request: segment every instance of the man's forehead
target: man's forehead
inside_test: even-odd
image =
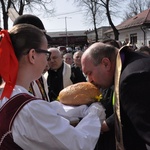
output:
[[[92,61],[90,57],[86,57],[82,58],[81,62],[84,68],[86,69],[92,65]]]
[[[57,56],[61,55],[59,51],[55,50],[50,50],[51,54]]]
[[[91,59],[92,61],[91,56],[89,52],[84,52],[81,58],[81,62],[82,60],[85,61],[91,61]]]
[[[88,75],[87,74],[92,71],[92,66],[91,62],[87,61],[82,65],[82,72],[83,70],[84,74]]]

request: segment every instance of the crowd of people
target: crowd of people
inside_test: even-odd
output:
[[[27,14],[18,17],[14,22],[13,27],[9,30],[1,30],[0,34],[1,38],[0,45],[0,97],[0,149],[5,150],[15,149],[34,150],[46,150],[50,149],[59,150],[116,150],[150,150],[150,121],[149,117],[150,113],[149,89],[150,85],[150,48],[145,45],[136,50],[127,45],[123,45],[119,42],[113,39],[107,39],[100,42],[96,42],[86,47],[85,51],[78,50],[74,53],[68,53],[62,54],[58,48],[49,46],[51,38],[46,34],[44,26],[41,20],[37,16]],[[68,86],[80,82],[90,82],[96,86],[102,93],[102,100],[99,102],[95,102],[90,105],[83,105],[74,107],[64,105],[57,100],[60,91]],[[80,118],[80,122],[75,126],[71,125],[67,117],[76,117]]]
[[[48,102],[40,98],[35,98],[32,93],[29,92],[29,88],[32,82],[38,80],[41,76],[51,57],[51,52],[47,50],[48,48],[48,43],[45,34],[38,28],[33,25],[27,21],[26,23],[21,23],[13,26],[9,31],[5,30],[1,30],[1,53],[0,57],[1,63],[0,62],[1,67],[5,64],[9,62],[11,64],[6,67],[0,70],[1,77],[4,81],[5,85],[1,95],[0,108],[1,106],[0,117],[0,149],[22,149],[26,150],[28,149],[32,150],[51,149],[75,149],[73,150],[80,149],[93,149],[95,146],[100,133],[101,124],[101,120],[105,115],[104,108],[98,103],[94,103],[89,107],[85,105],[79,106],[69,110],[70,111],[65,111],[64,105],[57,101],[52,102]],[[76,127],[73,127],[67,119],[70,115],[78,117],[83,118]],[[35,16],[31,16],[33,21]],[[95,122],[92,126],[91,122]],[[13,69],[9,68],[13,66]],[[50,63],[50,68],[52,66]]]

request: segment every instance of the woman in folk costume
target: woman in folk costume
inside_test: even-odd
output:
[[[47,63],[45,70],[44,68],[44,70],[43,73],[40,78],[34,81],[30,84],[29,91],[31,93],[37,98],[42,98],[42,99],[47,101],[50,102],[50,100],[48,94],[48,88],[47,81],[44,76],[44,73],[48,71],[49,67]]]
[[[43,100],[50,101],[49,99],[48,92],[48,86],[44,78],[43,73],[40,78],[32,82],[31,83],[30,88],[29,86],[29,90],[35,97],[45,99]],[[18,16],[15,20],[13,24],[13,26],[18,24],[22,24],[24,23],[33,25],[39,28],[45,35],[48,42],[48,46],[49,44],[50,46],[51,38],[50,36],[46,34],[46,31],[44,26],[41,20],[36,16],[29,14],[23,14],[25,15]]]
[[[78,150],[82,149],[86,150],[90,150],[94,149],[94,148],[99,136],[101,127],[101,123],[100,119],[104,116],[104,110],[101,105],[97,103],[93,103],[90,107],[84,105],[76,107],[74,109],[66,111],[64,110],[64,106],[59,102],[55,101],[50,103],[40,99],[35,98],[32,94],[27,91],[29,87],[31,82],[39,78],[43,72],[44,69],[51,54],[47,50],[47,41],[44,34],[40,30],[34,26],[25,24],[15,25],[10,31],[2,30],[0,33],[1,37],[0,46],[0,76],[6,83],[2,94],[0,99],[0,150],[22,150],[20,149],[28,150],[47,150],[51,149],[56,150]],[[76,127],[71,126],[69,120],[66,120],[70,116],[83,117],[83,118]],[[67,116],[65,118],[61,116]]]

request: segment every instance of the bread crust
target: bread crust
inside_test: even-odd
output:
[[[94,103],[92,102],[98,101],[98,98],[100,94],[101,94],[99,89],[96,86],[89,82],[81,82],[74,84],[67,87],[60,91],[59,96],[58,98],[60,102],[66,105],[71,105],[75,106],[80,105]]]

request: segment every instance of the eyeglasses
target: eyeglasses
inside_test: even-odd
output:
[[[47,57],[47,61],[49,61],[50,60],[51,52],[50,52],[46,50],[40,49],[36,49],[34,50],[38,53],[45,53]]]
[[[50,60],[51,52],[50,52],[46,50],[37,48],[32,48],[38,53],[45,53],[47,57],[47,61],[49,61]],[[29,49],[29,50],[23,53],[23,55],[27,55],[30,51],[32,49]]]

